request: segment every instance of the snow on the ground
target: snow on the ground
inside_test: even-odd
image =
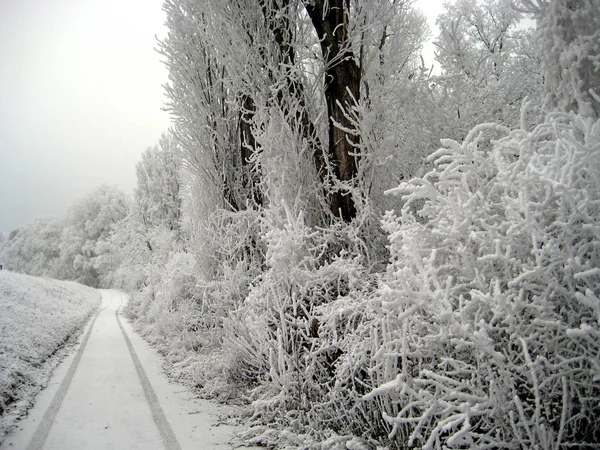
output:
[[[131,327],[120,314],[128,299],[126,294],[113,290],[102,290],[102,307],[91,321],[75,353],[66,358],[57,369],[46,390],[37,397],[35,406],[19,424],[19,430],[8,436],[0,446],[0,450],[12,448],[43,449],[47,450],[70,448],[101,449],[109,448],[130,449],[227,449],[239,447],[242,443],[234,437],[239,428],[227,423],[227,416],[232,412],[227,407],[200,399],[185,387],[168,381],[162,370],[160,357],[143,339],[134,333]]]
[[[0,442],[4,439],[5,435],[32,404],[34,397],[46,384],[56,366],[65,355],[69,343],[74,342],[91,314],[97,307],[100,301],[100,294],[94,289],[75,283],[33,277],[4,270],[0,272]]]

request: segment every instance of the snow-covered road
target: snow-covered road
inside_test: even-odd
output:
[[[36,400],[36,406],[21,424],[19,432],[7,438],[1,448],[46,449],[128,449],[234,448],[232,440],[233,428],[227,425],[218,425],[218,414],[224,412],[220,406],[197,399],[183,387],[168,382],[160,369],[160,360],[154,351],[132,331],[125,319],[119,317],[120,310],[127,300],[125,293],[112,290],[103,290],[101,309],[88,326],[77,351],[63,362],[56,372],[49,386]]]

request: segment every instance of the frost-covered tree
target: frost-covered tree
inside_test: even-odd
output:
[[[117,263],[110,263],[105,255],[99,259],[103,243],[108,240],[113,230],[127,214],[129,204],[125,195],[117,189],[109,186],[101,186],[71,205],[65,217],[59,219],[53,218],[40,218],[27,223],[11,233],[7,241],[0,250],[0,256],[5,262],[7,268],[37,276],[46,276],[54,278],[72,280],[93,286],[99,286],[107,275],[118,267]]]
[[[463,74],[470,79],[485,80],[489,78],[499,78],[508,58],[516,51],[513,34],[521,16],[508,1],[497,0],[490,2],[478,2],[474,0],[461,0],[454,3],[446,3],[444,12],[438,17],[437,22],[441,32],[436,41],[436,58],[445,72],[453,74]]]
[[[383,191],[392,187],[402,180],[414,176],[420,169],[426,156],[438,145],[439,123],[431,119],[431,114],[437,107],[428,85],[428,72],[422,65],[420,54],[422,46],[428,35],[428,31],[424,16],[411,7],[411,2],[378,2],[359,4],[354,26],[360,35],[358,52],[362,76],[361,101],[349,111],[351,121],[360,136],[360,142],[355,144],[355,153],[361,155],[356,197],[362,200],[359,210],[369,214],[377,221],[384,211],[396,205],[383,195]]]
[[[208,207],[223,206],[236,210],[246,205],[236,195],[239,188],[240,168],[246,161],[242,159],[236,133],[238,121],[237,114],[225,81],[226,70],[218,61],[207,37],[208,29],[207,15],[200,2],[186,1],[165,1],[164,6],[167,16],[168,36],[160,45],[160,52],[166,57],[166,65],[169,70],[169,83],[165,86],[168,100],[167,105],[174,119],[174,132],[181,146],[183,162],[188,173],[202,186],[203,194],[197,196],[204,199]]]
[[[102,185],[75,202],[69,209],[66,216],[59,249],[62,268],[65,272],[65,277],[94,287],[99,285],[101,277],[95,260],[98,255],[98,247],[99,243],[108,239],[114,227],[128,214],[128,199],[121,191],[116,188],[106,185]]]
[[[544,51],[543,67],[545,84],[547,95],[546,103],[548,108],[552,109],[556,107],[562,110],[571,110],[590,117],[600,118],[600,5],[597,0],[520,0],[517,4],[520,10],[534,15],[538,21],[539,38]]]
[[[446,3],[444,12],[436,19],[441,32],[435,41],[436,57],[442,68],[442,75],[436,78],[436,90],[440,98],[440,105],[446,109],[455,129],[446,128],[458,139],[463,139],[474,125],[488,121],[500,122],[511,128],[518,125],[520,118],[520,105],[527,96],[539,97],[543,79],[540,67],[542,61],[539,45],[533,30],[518,28],[523,16],[513,6],[510,0],[479,1],[475,0],[461,0],[451,3]]]
[[[59,219],[47,217],[32,220],[11,233],[5,242],[0,244],[0,258],[7,269],[36,276],[46,276],[56,278],[64,278],[65,276],[61,268],[59,251],[63,222]]]
[[[265,170],[259,156],[265,143],[265,131],[277,116],[294,133],[296,142],[286,146],[301,153],[312,166],[313,175],[303,173],[304,178],[316,177],[322,187],[314,195],[325,197],[330,210],[325,212],[349,221],[356,215],[356,197],[362,195],[355,189],[359,176],[359,168],[361,134],[353,117],[352,109],[370,96],[366,72],[373,69],[373,60],[381,65],[388,64],[385,54],[391,55],[389,42],[399,43],[398,33],[416,48],[423,30],[413,26],[413,37],[401,27],[410,22],[398,20],[409,8],[409,2],[393,2],[373,1],[365,4],[346,1],[326,2],[279,1],[199,2],[181,0],[165,2],[170,32],[160,48],[167,59],[171,80],[167,89],[171,110],[175,117],[175,132],[182,144],[185,164],[204,187],[207,196],[222,196],[225,205],[237,210],[249,203],[263,204]],[[410,69],[411,52],[404,51],[404,66]],[[400,61],[395,69],[402,69]]]
[[[97,255],[94,260],[94,266],[99,272],[101,286],[121,289],[128,293],[133,294],[142,288],[147,279],[146,266],[151,259],[151,253],[148,245],[149,233],[139,220],[139,216],[135,212],[135,205],[131,205],[126,216],[114,226],[108,238],[100,241],[96,247]]]
[[[136,166],[137,184],[135,191],[136,208],[143,224],[148,228],[161,226],[171,231],[176,231],[180,230],[181,208],[180,178],[181,162],[181,154],[174,137],[169,133],[164,133],[161,137],[157,146],[148,148],[142,155],[141,159]]]
[[[413,11],[409,1],[331,2],[276,1],[208,2],[173,0],[165,2],[169,34],[160,47],[170,72],[167,94],[175,125],[174,132],[181,145],[185,177],[184,200],[187,213],[183,220],[191,239],[191,247],[208,279],[218,273],[222,255],[236,265],[240,259],[259,267],[264,256],[258,233],[261,208],[276,206],[282,215],[281,200],[303,213],[308,224],[322,226],[341,219],[348,222],[359,213],[361,218],[356,226],[368,235],[387,204],[380,193],[414,172],[436,138],[419,136],[424,120],[413,113],[422,102],[412,80],[426,30],[424,18]],[[244,242],[233,250],[221,246],[231,242]],[[368,245],[383,249],[378,240],[367,238]],[[234,231],[239,224],[239,236],[221,233]],[[418,140],[417,149],[410,144]],[[401,117],[406,123],[398,126]]]

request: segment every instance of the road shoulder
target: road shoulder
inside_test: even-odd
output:
[[[233,407],[200,398],[187,387],[175,381],[169,380],[163,370],[161,356],[139,334],[134,331],[130,323],[124,316],[120,315],[120,321],[141,363],[154,390],[166,417],[183,449],[195,449],[200,448],[211,449],[228,449],[240,447],[244,444],[234,436],[243,428],[228,424],[225,419],[235,411]],[[259,448],[257,447],[243,447],[247,448]]]

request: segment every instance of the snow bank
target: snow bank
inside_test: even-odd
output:
[[[79,334],[87,320],[100,302],[100,294],[95,290],[76,283],[39,278],[3,271],[0,274],[0,355],[0,441],[17,420],[32,404],[33,398],[47,382],[51,373],[65,353],[64,345]]]

